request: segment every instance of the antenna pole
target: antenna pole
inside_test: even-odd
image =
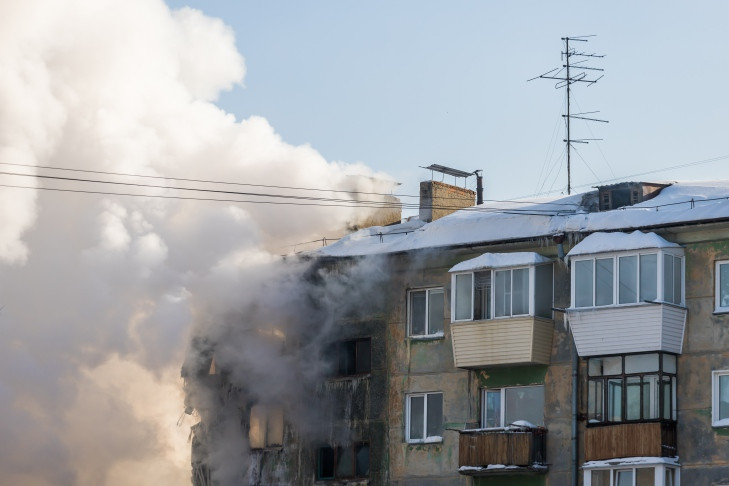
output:
[[[565,37],[566,66],[566,76],[567,80],[566,91],[567,100],[566,137],[567,171],[567,194],[571,195],[571,156],[570,133],[570,80],[570,60],[569,41],[569,37]]]

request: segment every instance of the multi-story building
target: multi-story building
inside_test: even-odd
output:
[[[328,431],[319,438],[300,434],[283,409],[280,439],[258,452],[258,470],[269,471],[250,483],[445,485],[554,485],[675,486],[681,484],[729,485],[729,182],[671,184],[625,183],[551,201],[477,206],[435,220],[363,229],[314,254],[314,265],[335,269],[358,263],[378,268],[379,281],[361,296],[372,303],[337,317],[329,348],[334,363],[318,390],[321,403],[335,403],[319,428]],[[242,422],[248,431],[257,414],[249,411]]]

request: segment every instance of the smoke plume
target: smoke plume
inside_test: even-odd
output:
[[[272,303],[250,297],[276,294],[270,282],[296,284],[276,255],[291,251],[285,246],[333,234],[362,216],[350,207],[279,205],[205,201],[213,196],[162,187],[116,186],[79,181],[89,179],[149,185],[225,189],[232,187],[183,181],[179,178],[291,186],[375,190],[369,178],[352,179],[351,174],[371,175],[364,166],[328,162],[310,146],[289,146],[260,116],[239,121],[213,104],[220,92],[243,83],[245,61],[235,48],[233,32],[221,22],[192,9],[171,10],[160,0],[28,0],[0,3],[0,275],[0,406],[5,414],[0,424],[0,483],[31,485],[180,485],[190,481],[189,418],[181,415],[184,401],[179,371],[194,326],[222,339],[229,328],[218,323],[242,322],[240,312]],[[265,193],[273,189],[235,187],[231,189]],[[133,178],[113,174],[160,176],[169,179]],[[77,180],[37,178],[49,175]],[[118,193],[146,194],[146,198]]]

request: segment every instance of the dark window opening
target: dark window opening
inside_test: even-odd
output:
[[[351,340],[340,342],[335,345],[336,371],[336,376],[347,376],[371,373],[371,338],[365,338],[363,339]]]
[[[366,441],[350,445],[333,447],[328,445],[320,447],[317,454],[317,479],[320,480],[361,478],[369,476],[369,445]]]

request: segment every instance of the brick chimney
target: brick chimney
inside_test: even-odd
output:
[[[429,181],[424,181],[420,183],[420,195],[419,216],[422,221],[431,222],[450,214],[460,209],[474,206],[476,192],[471,190],[451,185],[436,181],[431,180]]]

